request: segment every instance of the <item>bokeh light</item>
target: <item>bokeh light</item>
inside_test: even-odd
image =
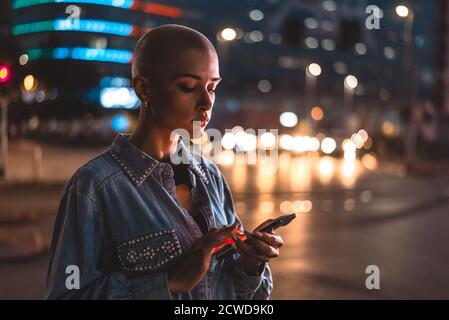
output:
[[[395,10],[397,15],[404,18],[408,16],[409,14],[409,8],[404,5],[398,5]]]
[[[318,76],[320,75],[322,70],[321,69],[320,65],[319,65],[316,63],[312,63],[308,66],[307,70],[309,73],[310,74],[314,76]]]
[[[235,39],[237,35],[235,29],[231,28],[226,28],[221,31],[221,37],[226,41],[231,41]]]
[[[351,75],[349,75],[345,77],[344,83],[347,88],[351,89],[355,89],[358,85],[358,80],[355,76]]]
[[[333,138],[327,137],[321,142],[321,150],[326,154],[331,154],[336,148],[336,142]]]
[[[324,113],[322,108],[318,106],[314,106],[311,111],[311,116],[313,120],[318,121],[322,120],[324,116]]]
[[[296,126],[298,122],[298,118],[296,114],[292,112],[285,112],[281,113],[279,120],[282,126],[290,128]]]

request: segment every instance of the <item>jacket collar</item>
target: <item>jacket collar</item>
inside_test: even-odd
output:
[[[130,134],[118,134],[111,145],[109,151],[111,155],[125,172],[135,186],[140,186],[161,162],[153,158],[149,155],[142,151],[129,141]],[[208,179],[201,165],[201,156],[191,154],[180,137],[178,143],[177,150],[183,161],[183,162],[188,164],[188,168],[195,172],[207,185]]]

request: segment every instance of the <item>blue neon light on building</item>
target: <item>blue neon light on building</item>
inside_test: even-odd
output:
[[[37,32],[60,31],[73,31],[82,32],[103,33],[124,36],[131,36],[133,29],[133,25],[124,23],[106,21],[90,19],[83,20],[83,19],[78,20],[74,19],[59,19],[52,21],[40,21],[24,24],[15,25],[12,29],[12,34],[17,35],[28,34]]]
[[[59,47],[61,48],[47,49],[31,49],[27,50],[27,54],[28,54],[31,60],[35,60],[48,58],[53,59],[70,59],[94,61],[109,62],[127,64],[131,62],[132,56],[132,51],[113,49],[105,49],[87,48],[79,47],[71,48]]]
[[[12,9],[18,9],[38,5],[50,3],[61,3],[84,4],[90,4],[108,6],[129,9],[133,6],[134,0],[77,0],[79,1],[71,0],[15,0],[12,4]]]
[[[60,3],[77,3],[92,4],[108,6],[112,6],[122,8],[129,8],[133,5],[134,1],[135,0],[79,0],[75,1],[67,0],[55,0],[55,2]]]
[[[79,20],[59,19],[54,21],[53,27],[55,31],[71,31],[92,32],[105,33],[119,35],[123,36],[127,36],[131,35],[133,28],[131,24],[120,23],[116,22],[110,22],[98,20],[85,20],[81,19]]]
[[[129,63],[132,57],[132,52],[124,50],[110,49],[105,49],[87,48],[78,47],[71,49],[70,58],[80,60],[101,61],[106,62]]]

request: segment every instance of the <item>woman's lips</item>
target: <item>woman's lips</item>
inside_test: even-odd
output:
[[[195,121],[200,122],[201,129],[202,128],[206,127],[206,126],[208,122],[208,118],[206,117],[201,117],[197,118],[191,121]]]

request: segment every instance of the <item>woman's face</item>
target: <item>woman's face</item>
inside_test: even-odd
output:
[[[215,90],[221,79],[219,73],[219,65],[216,53],[212,51],[203,51],[196,49],[191,49],[178,53],[166,67],[158,73],[159,77],[153,80],[149,92],[149,103],[156,117],[156,125],[168,130],[183,129],[187,130],[192,138],[196,137],[203,132],[207,124],[211,117],[212,109],[215,99]],[[194,137],[194,120],[196,128]]]

